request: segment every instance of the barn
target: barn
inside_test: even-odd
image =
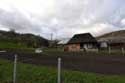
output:
[[[97,44],[98,44],[96,39],[89,33],[84,33],[82,34],[77,34],[72,37],[66,45],[66,46],[65,50],[70,51],[86,51],[90,49],[94,49],[97,48]]]

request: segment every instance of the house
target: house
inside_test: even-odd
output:
[[[57,43],[58,47],[58,48],[62,48],[64,51],[64,49],[66,45],[70,39],[71,38],[66,38],[61,40]]]
[[[66,45],[70,39],[71,38],[66,38],[68,39],[63,39],[58,42],[58,45]]]
[[[94,49],[98,47],[97,46],[98,44],[96,39],[89,33],[85,33],[83,34],[77,34],[72,37],[66,45],[66,46],[65,50],[70,51],[86,51],[90,49]]]
[[[63,51],[64,51],[67,43],[70,39],[71,38],[64,38],[66,39],[61,39],[57,44],[57,48]]]
[[[110,37],[106,38],[102,38],[97,41],[100,42],[100,47],[103,48],[109,47],[114,48],[125,48],[125,37]],[[104,46],[104,44],[105,44],[105,45]]]

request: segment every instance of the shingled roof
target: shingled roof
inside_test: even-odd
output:
[[[97,40],[89,33],[85,33],[83,34],[77,34],[72,37],[69,41],[68,44],[79,43],[97,43]]]

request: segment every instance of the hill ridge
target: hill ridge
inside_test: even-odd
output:
[[[48,46],[48,41],[50,41],[40,36],[36,35],[30,33],[22,34],[12,31],[4,31],[0,30],[0,42],[8,43],[12,43],[20,45],[25,45],[27,47],[34,47],[35,48],[44,46]]]

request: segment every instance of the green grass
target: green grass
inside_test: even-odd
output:
[[[94,52],[88,51],[90,52],[80,51],[72,52],[64,51],[60,48],[47,48],[43,49],[44,54],[54,56],[58,56],[56,55],[63,56],[68,56],[66,55],[71,56],[69,55],[73,56],[71,55],[75,56],[79,56],[88,55],[86,56],[90,55],[123,55],[122,50],[120,49],[116,49],[118,50],[111,49],[110,54],[109,54],[109,50],[108,49],[102,50],[97,51],[99,52]],[[125,54],[124,53],[124,55],[125,55]]]
[[[57,72],[56,68],[41,66],[39,66],[27,64],[18,63],[17,68],[17,83],[58,83],[56,82],[57,80]],[[62,73],[62,80],[63,82],[61,83],[125,83],[125,76],[111,75],[102,75],[91,73],[75,71],[63,70]],[[12,76],[13,72],[13,63],[10,61],[2,59],[0,59],[0,83],[10,83],[12,82],[13,74]]]
[[[14,43],[4,42],[0,42],[0,48],[28,48],[24,45],[16,44]]]
[[[14,43],[4,42],[0,42],[0,48],[5,49],[17,49],[24,50],[26,52],[30,53],[34,53],[35,51],[35,49],[33,48],[28,48],[27,46]]]

